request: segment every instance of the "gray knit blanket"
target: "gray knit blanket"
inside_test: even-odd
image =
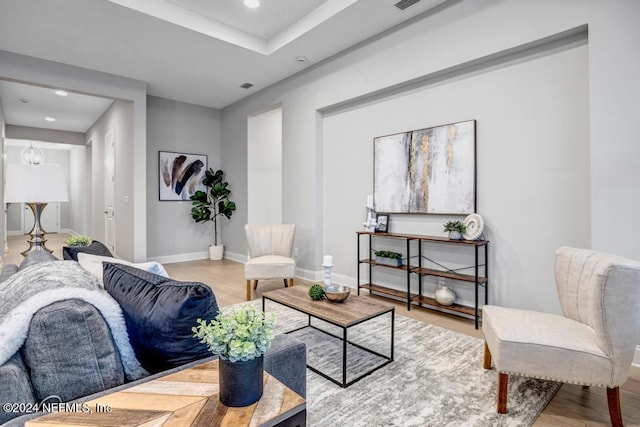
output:
[[[32,317],[40,309],[52,303],[70,299],[79,299],[91,304],[101,313],[109,327],[120,356],[127,379],[131,381],[148,375],[137,359],[129,340],[121,307],[107,292],[100,287],[96,277],[85,270],[75,261],[50,261],[35,264],[20,270],[0,284],[0,365],[6,363],[19,349],[26,339]]]

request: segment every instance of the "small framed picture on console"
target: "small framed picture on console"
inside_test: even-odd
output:
[[[377,225],[376,232],[384,233],[388,233],[388,229],[389,215],[385,214],[378,214],[377,217]]]

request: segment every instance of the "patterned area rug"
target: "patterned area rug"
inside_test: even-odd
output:
[[[525,426],[530,426],[560,387],[559,383],[513,376],[509,377],[508,415],[497,415],[496,410],[497,371],[482,369],[483,341],[403,316],[395,315],[395,353],[394,361],[344,389],[307,369],[307,405],[309,426]],[[342,344],[334,338],[313,329],[305,329],[293,334],[306,342],[309,364],[340,379],[342,358]],[[349,329],[348,340],[388,356],[390,349],[390,314]],[[307,317],[273,302],[267,302],[266,311],[275,313],[279,333],[307,325]],[[348,380],[362,371],[381,363],[382,359],[362,351],[357,346],[348,346]],[[341,335],[341,330],[319,321],[313,321],[313,326]],[[260,301],[253,301],[260,308]]]

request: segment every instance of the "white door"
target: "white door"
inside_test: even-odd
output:
[[[42,212],[41,219],[41,227],[48,233],[60,232],[60,203],[48,203],[44,210]],[[27,204],[23,204],[23,232],[26,234],[30,232],[34,226],[35,218],[31,209]]]
[[[104,164],[105,173],[104,177],[105,189],[104,187],[105,201],[105,244],[114,255],[116,253],[115,246],[116,246],[115,237],[115,215],[114,202],[115,196],[114,192],[115,180],[115,130],[111,130],[105,137]]]

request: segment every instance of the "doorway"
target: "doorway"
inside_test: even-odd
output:
[[[111,129],[105,136],[104,157],[104,162],[105,178],[104,182],[105,208],[105,244],[114,255],[116,253],[115,210],[114,204],[115,184],[115,129]]]
[[[283,220],[282,197],[282,108],[279,106],[266,112],[248,117],[248,143],[247,152],[248,188],[247,192],[248,210],[248,224],[281,224]]]

